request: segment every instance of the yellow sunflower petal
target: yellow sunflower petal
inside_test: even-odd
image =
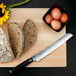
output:
[[[8,20],[9,18],[9,16],[4,16],[4,19]]]
[[[0,8],[2,8],[2,5],[0,5]]]
[[[4,23],[5,22],[8,20],[4,19]]]
[[[10,17],[6,16],[6,20],[7,19]]]
[[[9,11],[5,11],[7,12],[4,14],[9,15]]]
[[[6,12],[5,11],[4,7],[2,10],[2,13]]]
[[[6,5],[4,5],[4,8],[6,8]]]
[[[3,20],[1,18],[0,20],[0,24],[3,24]]]

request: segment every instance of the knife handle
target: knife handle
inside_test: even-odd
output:
[[[24,70],[24,67],[31,63],[32,61],[33,63],[33,59],[31,58],[28,59],[17,66],[9,70],[10,75],[11,74],[16,73],[22,70],[23,68]]]

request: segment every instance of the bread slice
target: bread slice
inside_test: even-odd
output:
[[[27,19],[23,27],[24,42],[24,51],[28,50],[35,42],[37,37],[37,29],[35,24],[32,20],[28,19],[28,21]]]
[[[23,50],[24,41],[24,37],[22,31],[17,23],[13,22],[11,23],[9,23],[8,28],[9,37],[11,45],[12,50],[13,50],[16,57],[18,57],[22,54]]]
[[[13,60],[14,59],[14,55],[11,48],[10,47],[9,43],[8,43],[5,35],[1,27],[0,30],[0,62],[8,62]]]

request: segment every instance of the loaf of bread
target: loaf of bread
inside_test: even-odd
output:
[[[12,49],[11,49],[9,44],[3,31],[1,27],[0,29],[0,62],[5,62],[12,61],[14,59],[14,55],[12,51]]]
[[[9,38],[11,45],[12,50],[13,50],[15,55],[17,58],[22,54],[24,45],[24,37],[22,31],[17,23],[13,22],[11,23],[9,23],[8,28]]]
[[[23,27],[24,42],[24,51],[28,50],[35,42],[37,37],[37,29],[35,24],[32,20],[28,19],[28,21],[27,19]]]

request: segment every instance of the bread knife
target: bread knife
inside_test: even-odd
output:
[[[63,36],[58,40],[51,45],[49,46],[45,49],[32,57],[23,62],[17,66],[9,70],[10,74],[11,74],[22,69],[23,68],[34,61],[39,61],[48,55],[53,52],[59,47],[63,44],[73,36],[73,34],[69,33],[67,33],[67,34]]]

